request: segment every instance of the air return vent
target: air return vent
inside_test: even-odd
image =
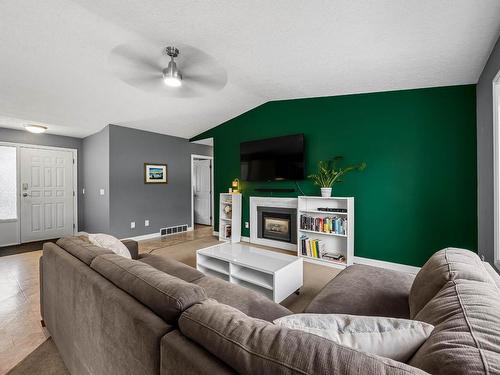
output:
[[[163,228],[160,231],[161,236],[163,236],[175,234],[185,232],[188,230],[188,226],[186,225],[181,225],[179,226],[175,226]]]

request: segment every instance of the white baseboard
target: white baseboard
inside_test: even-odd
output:
[[[219,232],[217,231],[213,231],[213,235],[217,237],[219,236]]]
[[[124,238],[121,240],[127,239],[131,240],[140,241],[154,238],[162,236],[160,234],[160,232],[156,232],[158,233],[154,233],[143,235],[137,236]]]
[[[357,264],[361,264],[374,266],[382,268],[388,269],[414,274],[419,273],[420,267],[411,266],[402,264],[383,261],[367,258],[362,257],[354,256],[353,263]]]
[[[250,242],[250,238],[245,236],[241,236],[241,241],[244,242],[248,242],[248,243]]]

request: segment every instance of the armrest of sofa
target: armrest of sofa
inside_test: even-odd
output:
[[[128,239],[126,239],[121,241],[127,248],[129,251],[131,255],[132,259],[138,259],[138,242],[134,240]]]

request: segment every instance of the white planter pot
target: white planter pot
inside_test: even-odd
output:
[[[321,197],[331,197],[332,189],[333,188],[321,188]]]

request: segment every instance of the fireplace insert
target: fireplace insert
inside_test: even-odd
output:
[[[284,213],[278,213],[264,212],[262,216],[262,237],[269,239],[282,241],[286,242],[290,242],[291,238],[291,215]]]
[[[295,244],[297,235],[296,226],[297,215],[295,209],[276,207],[264,207],[261,206],[257,207],[258,217],[258,238],[266,239],[285,242]]]

